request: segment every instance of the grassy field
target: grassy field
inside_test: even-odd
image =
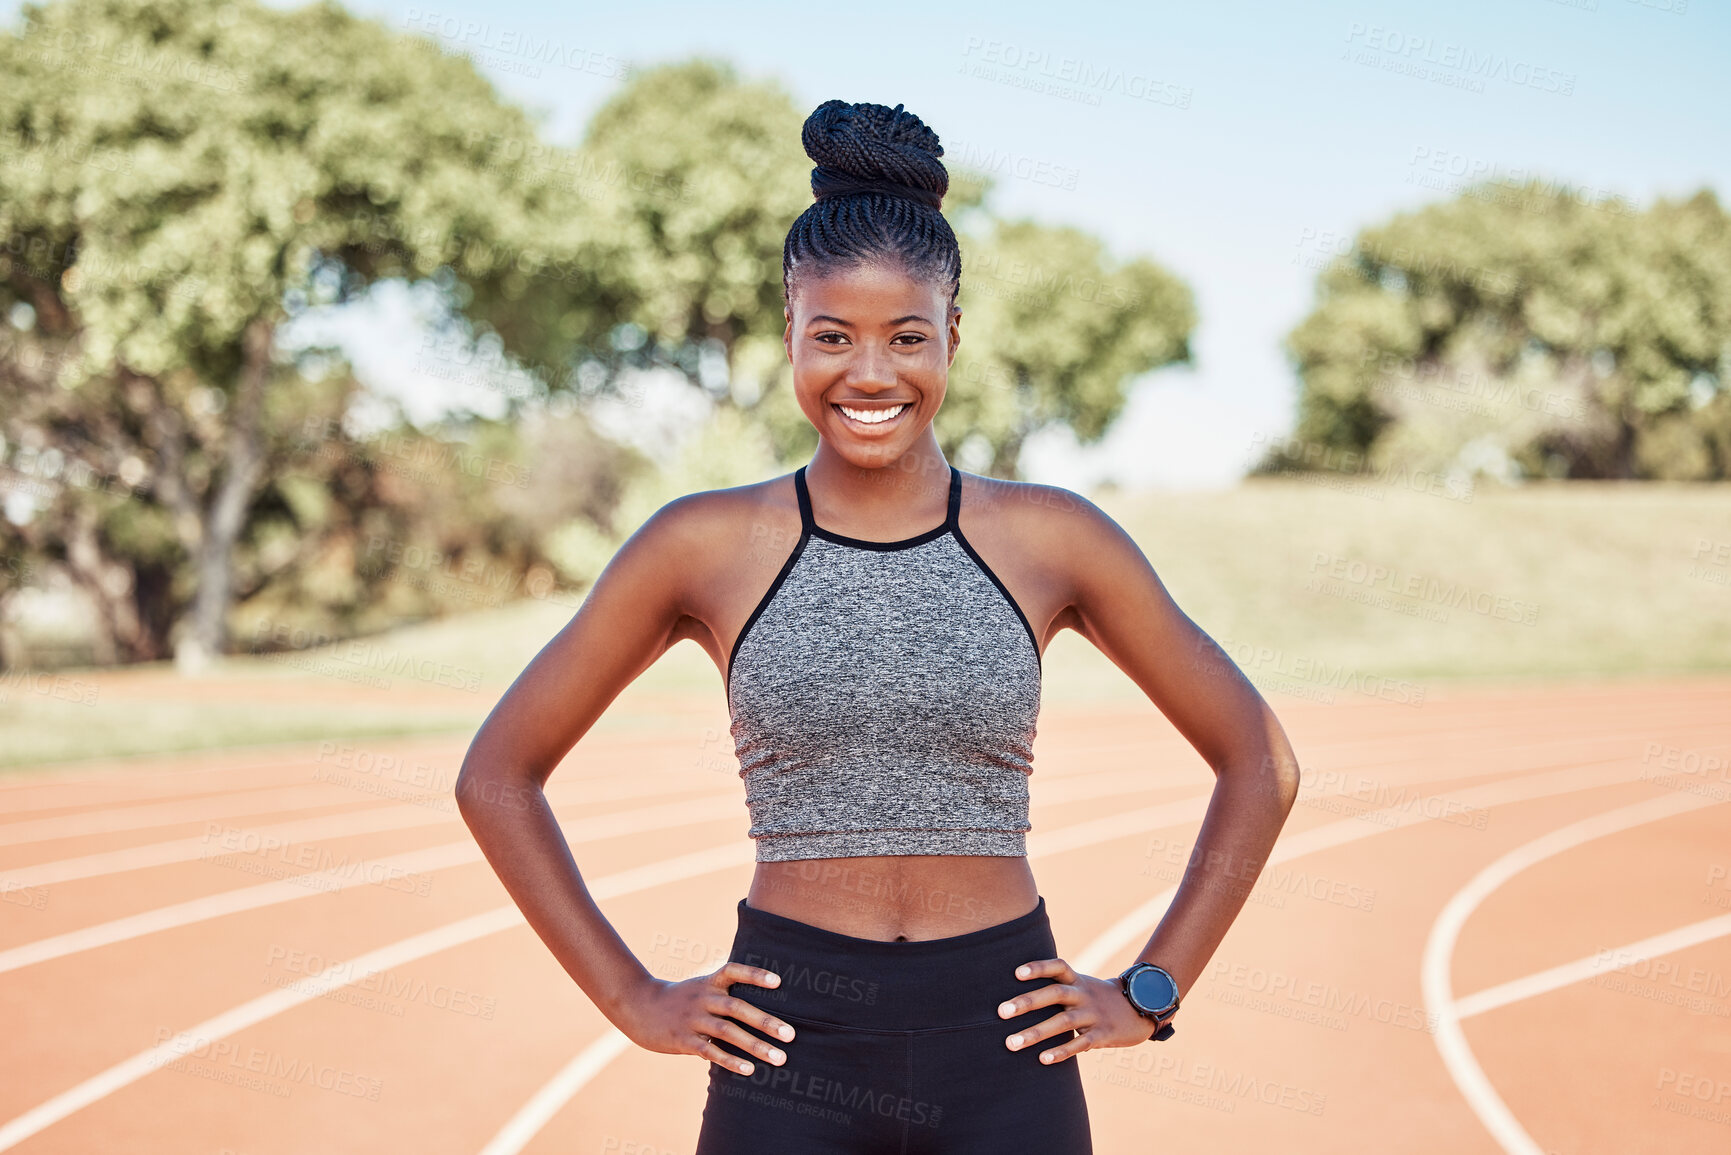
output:
[[[1731,670],[1731,486],[1581,483],[1479,488],[1467,501],[1388,487],[1348,490],[1305,481],[1258,481],[1219,493],[1103,493],[1095,500],[1136,539],[1177,601],[1271,697],[1291,693],[1327,702],[1370,693],[1415,695],[1457,681],[1631,677]],[[408,733],[473,732],[512,680],[573,612],[568,604],[526,602],[397,630],[353,646],[266,659],[230,659],[204,678],[183,681],[165,667],[42,675],[0,674],[0,767],[136,753]],[[672,710],[725,712],[720,674],[702,651],[689,642],[676,647],[617,701],[600,724],[607,730],[654,727]],[[1047,652],[1046,702],[1136,698],[1139,690],[1087,644],[1067,632]]]

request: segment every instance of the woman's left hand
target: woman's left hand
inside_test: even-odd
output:
[[[1078,1032],[1076,1037],[1039,1055],[1042,1063],[1055,1064],[1083,1051],[1097,1048],[1133,1046],[1148,1040],[1154,1032],[1154,1023],[1132,1007],[1117,981],[1078,974],[1063,959],[1036,960],[1017,968],[1016,978],[1025,980],[1050,977],[1058,980],[1002,1003],[997,1010],[1001,1018],[1012,1018],[1040,1007],[1061,1005],[1064,1010],[1007,1038],[1006,1045],[1012,1050],[1021,1050],[1069,1030]]]

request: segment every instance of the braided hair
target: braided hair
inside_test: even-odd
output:
[[[916,278],[935,280],[953,305],[959,290],[960,254],[957,239],[939,210],[950,184],[938,136],[915,115],[898,106],[828,100],[816,108],[803,125],[803,148],[816,165],[810,179],[815,202],[792,224],[784,245],[784,293],[790,302],[796,276],[809,269],[836,268],[891,261]]]

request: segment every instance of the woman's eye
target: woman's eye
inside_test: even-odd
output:
[[[906,339],[905,343],[910,345],[920,343],[927,339],[922,335],[915,333],[898,334],[891,344],[902,342]]]
[[[824,343],[837,344],[844,343],[846,339],[844,334],[833,331],[828,331],[816,335],[815,339]]]

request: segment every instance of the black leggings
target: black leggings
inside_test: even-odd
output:
[[[753,1061],[749,1077],[713,1063],[696,1155],[999,1155],[1034,1151],[1046,1155],[1092,1155],[1091,1134],[1077,1057],[1047,1066],[1038,1055],[1076,1036],[1069,1030],[1014,1052],[1005,1047],[1005,1037],[1063,1011],[1063,1006],[1040,1007],[1009,1020],[997,1017],[1000,1002],[1057,980],[1015,978],[1017,965],[1057,955],[1043,896],[1032,911],[1007,922],[939,940],[881,941],[843,935],[738,902],[738,927],[729,959],[777,972],[779,988],[734,983],[728,993],[774,1014],[796,1028],[793,1042],[772,1039],[748,1024],[743,1029],[782,1048],[788,1060],[778,1067],[716,1039],[722,1050]]]

